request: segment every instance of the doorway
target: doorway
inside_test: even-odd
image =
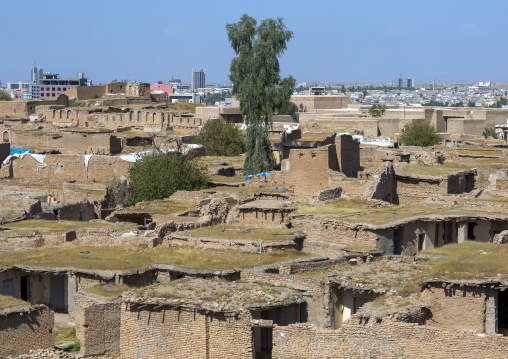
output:
[[[66,288],[66,276],[62,275],[53,275],[50,280],[51,292],[51,307],[54,311],[65,312],[66,310],[65,296]]]
[[[30,277],[26,275],[20,277],[20,285],[21,299],[23,300],[31,303],[32,301],[31,295],[30,278]]]

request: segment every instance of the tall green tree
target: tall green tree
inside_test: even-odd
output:
[[[256,20],[244,13],[239,22],[226,25],[229,41],[236,55],[231,62],[229,77],[233,84],[232,94],[240,101],[240,107],[244,120],[248,127],[246,141],[247,152],[243,171],[244,175],[255,174],[272,169],[275,165],[275,160],[269,140],[268,131],[272,125],[272,116],[278,110],[286,110],[296,81],[290,76],[281,81],[280,74],[279,57],[287,48],[287,43],[293,36],[293,32],[286,29],[282,18],[272,19],[264,19],[258,27]]]

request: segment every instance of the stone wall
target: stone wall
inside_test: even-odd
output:
[[[29,310],[8,312],[0,315],[0,357],[5,358],[12,355],[13,356],[24,354],[28,354],[30,350],[54,348],[54,337],[52,331],[54,324],[54,312],[45,306],[41,305],[32,307]]]
[[[254,359],[251,324],[251,314],[247,311],[240,314],[230,313],[217,313],[181,308],[175,308],[167,306],[143,306],[124,303],[121,309],[120,350],[120,356],[125,359],[136,358],[150,358],[209,359],[215,358],[232,359]]]
[[[445,330],[430,326],[407,323],[390,322],[386,324],[361,325],[356,321],[352,320],[339,329],[335,330],[320,329],[312,325],[300,323],[282,327],[275,326],[273,334],[273,344],[272,359],[320,359],[343,358],[486,358],[495,359],[505,357],[508,350],[508,338],[495,335],[480,336],[475,333]]]

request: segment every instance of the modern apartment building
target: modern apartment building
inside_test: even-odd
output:
[[[410,88],[414,87],[414,80],[411,78],[405,78],[399,77],[401,78],[396,78],[392,80],[392,87],[403,88]]]
[[[203,69],[192,69],[191,72],[191,88],[193,91],[200,88],[204,88],[206,86],[205,77],[205,70]]]
[[[80,73],[77,79],[62,79],[58,78],[58,74],[45,73],[41,81],[40,90],[40,98],[43,99],[55,98],[60,94],[65,92],[72,87],[79,86],[87,86],[88,82],[82,73]]]

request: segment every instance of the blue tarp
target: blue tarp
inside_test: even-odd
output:
[[[263,172],[259,174],[253,175],[249,175],[245,177],[245,181],[246,181],[250,178],[257,176],[264,176],[266,179],[266,175],[272,172],[273,171],[265,171],[267,172]]]
[[[23,148],[10,148],[10,154],[20,154],[28,152],[29,153],[34,153],[34,151],[32,150],[27,149]]]

